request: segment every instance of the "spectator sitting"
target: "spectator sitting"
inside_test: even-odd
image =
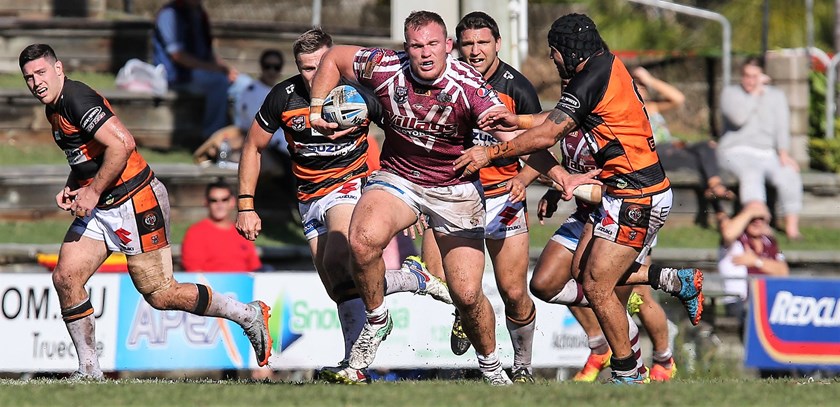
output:
[[[673,137],[661,112],[676,108],[683,105],[685,98],[684,94],[674,86],[655,77],[642,67],[637,67],[632,72],[635,83],[643,100],[650,119],[657,151],[663,166],[666,170],[688,169],[698,173],[705,186],[705,198],[711,201],[716,211],[720,210],[718,199],[731,200],[735,198],[735,194],[724,185],[722,181],[715,153],[715,142],[711,140],[688,144],[683,141]],[[654,91],[662,99],[652,99],[649,94],[649,89]]]
[[[208,185],[205,192],[206,204],[208,211],[208,217],[188,227],[183,241],[181,261],[184,270],[188,272],[242,272],[259,271],[263,269],[254,243],[240,236],[236,229],[231,215],[236,201],[233,190],[228,184],[221,180]],[[266,367],[254,369],[250,372],[251,379],[260,380],[273,378],[273,371]],[[221,376],[225,379],[236,379],[238,375],[234,369],[224,369]]]
[[[192,272],[218,272],[222,271],[239,272],[259,271],[263,266],[258,256],[254,243],[240,236],[235,227],[232,215],[236,202],[232,187],[221,181],[207,185],[205,194],[208,211],[208,217],[190,226],[185,235],[182,246],[182,265],[185,271]]]
[[[237,70],[231,67],[214,54],[209,19],[201,0],[173,0],[162,7],[156,16],[153,39],[153,65],[163,64],[167,71],[167,78],[171,89],[204,96],[204,116],[202,124],[202,135],[205,140],[215,132],[228,124],[228,89],[238,75]]]
[[[738,317],[741,321],[741,332],[743,332],[746,304],[748,297],[747,277],[759,275],[784,276],[789,274],[789,268],[769,225],[770,213],[766,205],[759,201],[753,201],[746,204],[738,214],[730,218],[722,212],[717,213],[721,240],[718,270],[724,279],[724,292],[729,296],[724,301],[727,315]]]
[[[279,82],[284,63],[283,54],[277,49],[267,49],[262,52],[259,61],[261,71],[257,79],[249,79],[240,92],[234,96],[234,125],[225,127],[216,132],[193,153],[196,163],[209,163],[216,160],[223,141],[227,141],[232,152],[228,160],[237,163],[244,139],[269,91]],[[282,129],[278,129],[273,135],[268,147],[264,152],[269,152],[261,156],[261,174],[284,177],[283,185],[293,185],[294,181],[291,176],[291,160],[285,135]]]
[[[719,164],[738,178],[741,204],[753,201],[767,202],[765,183],[769,181],[777,190],[785,220],[785,233],[790,240],[801,239],[798,223],[803,201],[803,187],[798,165],[788,152],[791,146],[790,123],[790,112],[785,95],[782,91],[766,84],[770,79],[764,74],[761,59],[749,58],[741,68],[741,85],[726,86],[721,95],[721,109],[724,121],[724,133],[720,141],[717,153]]]

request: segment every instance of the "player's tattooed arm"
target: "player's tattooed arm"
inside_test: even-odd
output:
[[[577,128],[577,123],[567,114],[561,110],[557,109],[553,109],[549,114],[546,120],[547,121],[559,127],[555,136],[555,144],[567,134],[576,128]]]

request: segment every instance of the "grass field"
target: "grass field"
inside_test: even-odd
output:
[[[69,224],[69,219],[53,219],[30,221],[0,221],[0,243],[20,243],[41,244],[60,243]],[[718,236],[716,231],[695,226],[666,226],[659,234],[659,247],[676,248],[716,248],[718,244]],[[780,245],[783,250],[834,250],[840,246],[840,233],[835,229],[803,227],[804,240],[791,242],[781,237]],[[257,241],[257,245],[270,246],[278,246],[292,244],[303,244],[302,231],[295,225],[283,225],[282,229],[261,236]],[[532,247],[541,248],[557,228],[556,224],[546,225],[533,224],[530,239]],[[171,235],[174,243],[181,243],[188,224],[181,222],[173,222]]]
[[[503,406],[507,407],[530,406],[718,406],[833,406],[840,394],[840,383],[834,380],[765,380],[713,379],[709,380],[681,380],[629,388],[622,386],[546,381],[503,388],[494,388],[477,381],[424,381],[376,382],[369,386],[346,386],[306,383],[259,383],[240,381],[197,381],[121,380],[102,383],[64,383],[53,380],[35,380],[26,382],[13,380],[0,380],[0,405],[9,406],[300,406],[334,405],[339,406]]]

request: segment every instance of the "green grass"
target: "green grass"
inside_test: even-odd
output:
[[[70,222],[69,215],[67,220],[55,219],[28,221],[0,221],[0,243],[24,243],[39,244],[60,243]],[[712,229],[706,229],[694,226],[664,227],[660,234],[658,247],[677,248],[716,248],[718,244],[717,232]],[[840,246],[840,232],[836,229],[826,229],[807,227],[802,229],[805,239],[801,241],[791,242],[782,237],[779,242],[783,250],[834,250]],[[306,244],[300,228],[294,220],[287,224],[275,226],[263,233],[257,241],[258,246],[279,246],[293,244]],[[546,225],[532,224],[530,239],[532,248],[542,248],[556,229],[557,225]],[[173,243],[180,243],[189,224],[174,221],[171,232]]]
[[[11,243],[38,244],[60,244],[72,220],[68,213],[66,220],[60,219],[54,219],[31,221],[0,221],[0,244]],[[281,246],[293,244],[305,244],[302,232],[298,226],[290,224],[280,225],[270,231],[265,232],[257,239],[256,244],[260,246]],[[190,224],[174,221],[171,225],[171,235],[172,243],[178,244],[182,243],[184,235]]]
[[[49,144],[24,144],[8,148],[4,146],[0,150],[0,161],[5,165],[13,165],[20,166],[25,165],[48,164],[67,164],[67,160],[62,152],[57,146]],[[192,153],[185,149],[174,149],[166,151],[155,150],[139,146],[138,150],[148,162],[152,164],[159,163],[193,163]]]
[[[719,235],[715,228],[703,228],[696,226],[685,226],[679,225],[671,226],[667,225],[659,232],[658,247],[677,248],[717,248],[719,244]],[[836,250],[840,245],[840,230],[831,228],[807,227],[800,228],[805,239],[798,241],[789,241],[785,238],[783,233],[777,233],[780,245],[783,250]],[[555,223],[542,225],[535,222],[530,225],[530,238],[532,247],[540,247],[545,244],[559,226]]]
[[[750,405],[773,406],[799,406],[832,405],[840,395],[840,384],[833,380],[771,380],[712,379],[708,380],[678,380],[668,383],[632,387],[547,381],[495,389],[478,381],[406,381],[393,383],[377,382],[369,386],[346,386],[309,383],[258,383],[238,381],[201,381],[121,380],[102,383],[71,384],[53,380],[36,380],[25,382],[10,380],[0,381],[0,405],[36,406],[117,406],[259,406],[263,405],[302,406],[334,405],[339,406],[544,406],[552,405],[635,406],[739,406]]]

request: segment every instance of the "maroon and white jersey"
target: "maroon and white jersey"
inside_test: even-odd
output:
[[[594,170],[598,168],[590,149],[581,130],[577,129],[568,133],[563,139],[560,148],[563,155],[562,159],[562,163],[565,169],[570,173],[575,174],[579,174]],[[578,210],[590,211],[596,205],[588,204],[581,200],[576,198],[576,202]]]
[[[417,78],[411,73],[408,55],[404,52],[378,48],[362,48],[355,56],[354,69],[358,82],[374,91],[385,111],[384,124],[385,138],[380,159],[383,170],[399,175],[414,183],[424,186],[447,186],[478,180],[478,172],[464,178],[461,171],[455,172],[453,164],[463,151],[471,146],[473,129],[478,118],[489,109],[498,106],[504,106],[493,89],[476,70],[466,63],[447,56],[445,71],[441,77],[430,82]]]

